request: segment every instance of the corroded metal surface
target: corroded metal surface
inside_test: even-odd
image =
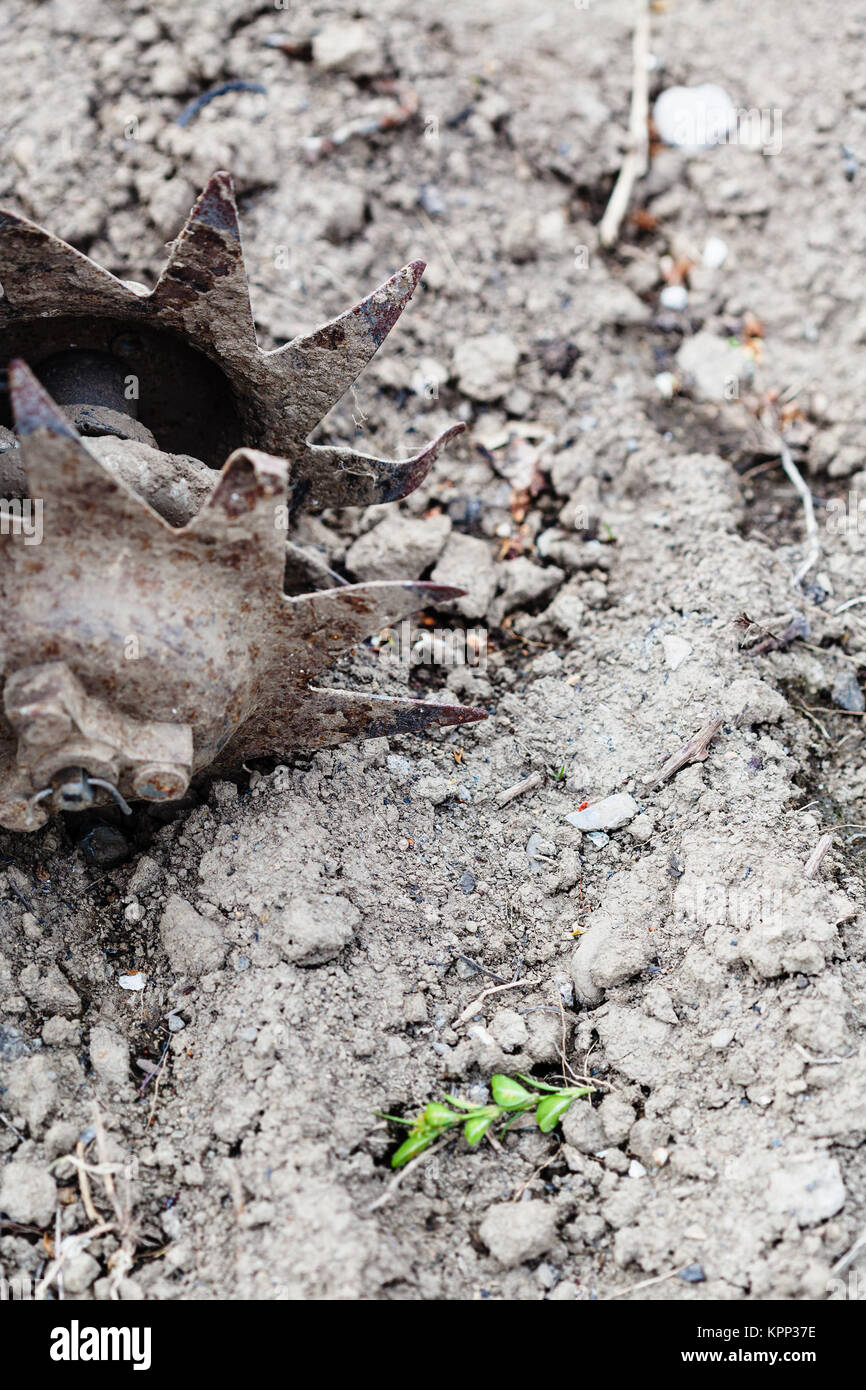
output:
[[[261,352],[256,341],[231,180],[219,172],[196,203],[153,292],[116,278],[46,231],[14,214],[0,214],[0,369],[8,364],[8,418],[0,419],[0,494],[38,512],[39,536],[0,527],[0,826],[34,830],[53,810],[138,798],[157,801],[181,797],[194,773],[259,755],[330,746],[352,737],[411,732],[484,718],[484,710],[319,688],[311,683],[348,648],[421,607],[460,596],[462,590],[424,582],[341,583],[322,566],[310,566],[314,593],[284,594],[285,576],[305,569],[302,548],[288,544],[287,526],[303,506],[359,506],[402,498],[422,481],[440,448],[464,427],[457,424],[412,457],[392,462],[306,442],[318,423],[355,381],[399,317],[421,277],[423,262],[412,262],[340,318],[272,353]]]
[[[308,683],[357,642],[424,605],[457,597],[462,590],[424,582],[373,582],[294,596],[284,595],[285,515],[291,486],[288,462],[251,448],[234,451],[201,508],[182,526],[174,527],[86,447],[69,420],[22,361],[12,361],[9,370],[10,401],[30,498],[41,505],[42,543],[29,546],[22,535],[0,534],[0,676],[5,682],[5,718],[0,721],[0,825],[25,831],[43,823],[51,806],[47,791],[71,769],[84,769],[100,797],[161,799],[182,794],[190,775],[212,765],[226,766],[257,754],[330,746],[349,738],[410,731],[484,718],[483,710],[318,689]]]
[[[308,444],[308,436],[355,382],[399,318],[421,278],[424,262],[410,262],[354,307],[327,324],[271,352],[261,351],[256,340],[232,182],[227,172],[212,176],[173,245],[156,287],[149,293],[112,275],[44,229],[10,212],[0,213],[0,362],[21,354],[39,375],[40,362],[70,346],[102,352],[115,350],[142,385],[140,419],[162,449],[206,455],[163,435],[162,418],[168,416],[176,434],[178,409],[199,404],[200,427],[205,425],[206,395],[214,386],[193,359],[206,358],[222,379],[225,397],[217,450],[222,458],[228,449],[242,444],[284,457],[291,467],[293,511],[308,505],[347,506],[389,501],[408,495],[427,474],[440,448],[465,427],[457,423],[410,459],[387,461],[346,449]],[[185,362],[178,357],[181,348],[191,355]]]

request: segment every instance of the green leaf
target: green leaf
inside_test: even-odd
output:
[[[513,1110],[532,1103],[534,1096],[515,1080],[503,1074],[494,1074],[491,1079],[491,1088],[494,1100],[501,1107],[506,1110]]]
[[[574,1096],[567,1094],[563,1095],[549,1095],[540,1101],[535,1113],[539,1129],[544,1133],[550,1132],[565,1114],[571,1106]]]
[[[431,1102],[426,1105],[423,1113],[426,1123],[435,1128],[444,1128],[459,1122],[460,1117],[452,1110],[443,1104],[436,1102]]]
[[[468,1144],[474,1146],[479,1143],[497,1116],[497,1109],[490,1106],[490,1113],[481,1112],[468,1118],[465,1123],[463,1132]]]
[[[524,1074],[518,1073],[518,1077],[522,1080],[526,1081],[535,1088],[539,1090],[555,1094],[561,1094],[564,1088],[551,1085],[537,1080]]]
[[[402,1167],[428,1148],[439,1136],[438,1132],[429,1130],[412,1135],[403,1142],[392,1157],[391,1164],[392,1168]]]
[[[446,1099],[452,1104],[465,1111],[472,1111],[476,1109],[474,1103],[464,1100],[448,1092]]]

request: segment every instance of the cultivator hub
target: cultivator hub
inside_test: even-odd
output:
[[[311,683],[348,647],[422,606],[459,596],[461,590],[425,582],[378,582],[286,593],[285,576],[309,568],[303,552],[286,538],[289,519],[308,506],[362,506],[399,499],[417,487],[458,424],[411,458],[391,462],[307,442],[309,434],[358,377],[397,320],[420,279],[423,262],[408,264],[360,304],[313,333],[268,353],[257,347],[230,177],[218,172],[198,200],[153,291],[118,279],[43,229],[12,214],[0,212],[0,365],[8,367],[8,388],[0,396],[0,497],[4,502],[0,570],[0,826],[35,830],[52,813],[110,800],[176,800],[199,769],[238,765],[246,758],[483,718],[483,710],[325,689]]]

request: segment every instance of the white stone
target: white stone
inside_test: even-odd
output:
[[[696,151],[725,142],[737,125],[737,110],[728,93],[716,84],[702,84],[695,87],[674,86],[660,93],[653,107],[653,120],[660,139],[669,145],[687,150]]]
[[[570,813],[565,818],[571,825],[585,833],[600,830],[616,830],[627,824],[638,814],[639,808],[633,797],[626,793],[619,793],[603,799],[584,809]]]
[[[139,992],[144,990],[146,986],[146,976],[140,971],[133,974],[124,974],[119,977],[118,982],[121,988],[128,991]]]
[[[728,257],[728,245],[722,238],[715,236],[709,236],[705,243],[702,254],[702,264],[709,269],[719,269]]]
[[[672,372],[663,372],[657,374],[654,378],[654,384],[659,394],[664,399],[671,400],[676,393],[678,385],[677,377]]]
[[[668,285],[660,292],[660,303],[663,308],[675,311],[684,311],[688,304],[688,292],[683,285]]]

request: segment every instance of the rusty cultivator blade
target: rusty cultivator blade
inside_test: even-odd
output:
[[[194,207],[153,292],[117,278],[43,229],[13,214],[0,213],[0,367],[8,369],[7,391],[0,392],[0,489],[6,523],[0,533],[0,826],[34,830],[53,812],[110,800],[177,800],[198,770],[237,765],[247,758],[484,718],[483,710],[320,688],[316,683],[330,663],[358,642],[419,608],[460,596],[459,589],[423,582],[370,582],[295,594],[284,593],[288,520],[306,507],[364,506],[402,498],[421,483],[441,447],[464,427],[454,426],[411,458],[390,461],[307,443],[314,428],[357,379],[403,311],[425,267],[413,261],[344,315],[270,353],[256,342],[231,179],[217,172]],[[31,524],[10,528],[9,516]]]

